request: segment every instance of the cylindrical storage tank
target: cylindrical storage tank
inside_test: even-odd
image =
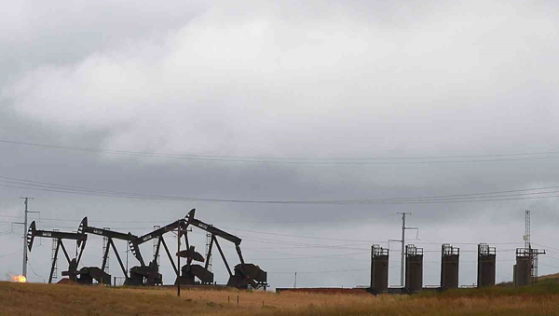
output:
[[[478,260],[477,287],[495,286],[496,277],[496,247],[490,247],[486,244],[478,244]]]
[[[383,248],[378,245],[373,245],[372,248],[371,275],[371,293],[375,294],[386,293],[388,290],[388,278],[389,256],[389,250]]]
[[[524,286],[530,284],[531,274],[531,262],[530,249],[526,248],[517,248],[516,251],[516,261],[515,270],[514,274],[515,286]]]
[[[512,266],[512,284],[516,285],[516,264]]]
[[[452,288],[458,288],[459,282],[459,248],[455,248],[448,244],[443,244],[442,247],[441,274],[441,289],[444,290]]]
[[[407,293],[412,293],[421,292],[423,285],[423,248],[416,248],[415,245],[406,245],[406,256],[405,289]]]

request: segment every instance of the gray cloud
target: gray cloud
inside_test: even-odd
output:
[[[345,158],[476,155],[555,151],[557,127],[557,10],[550,3],[497,2],[429,3],[422,5],[357,2],[249,2],[232,4],[217,1],[203,4],[179,2],[147,7],[132,3],[104,3],[91,7],[57,2],[47,6],[12,6],[0,25],[6,31],[0,39],[0,138],[81,147],[180,154],[271,157]],[[152,219],[161,224],[183,215],[191,208],[198,207],[200,218],[242,235],[247,257],[271,272],[272,286],[291,286],[293,271],[357,270],[336,274],[301,274],[300,285],[366,285],[369,244],[398,238],[400,221],[395,212],[412,211],[411,225],[420,226],[420,242],[428,242],[426,283],[436,284],[440,242],[519,242],[515,245],[499,244],[503,260],[511,260],[512,248],[522,245],[523,209],[534,210],[534,241],[559,247],[548,239],[558,219],[551,199],[411,205],[263,205],[116,199],[1,187],[0,204],[2,215],[21,215],[20,195],[34,195],[33,207],[40,210],[42,218],[68,218],[71,222],[41,221],[42,227],[71,229],[87,214],[91,221],[139,234],[150,229]],[[203,161],[88,153],[1,144],[3,176],[109,190],[206,198],[267,200],[318,200],[411,197],[512,190],[558,185],[555,158],[507,161],[428,164],[348,165],[310,165]],[[39,275],[48,273],[48,246],[34,250],[31,261]],[[462,278],[465,284],[474,282],[473,254],[465,251]],[[92,241],[86,264],[100,264],[100,241]],[[1,257],[5,272],[18,271],[18,258]],[[19,238],[7,234],[5,253],[19,250]],[[315,245],[344,245],[355,239],[369,241],[346,247],[359,249],[324,249]],[[510,279],[510,261],[499,262],[499,280]],[[390,284],[397,284],[398,253],[394,252]],[[554,259],[542,259],[541,273],[553,271]],[[199,249],[204,247],[204,234],[194,235]],[[292,242],[314,244],[311,248],[275,249],[297,247]],[[216,262],[217,277],[225,280],[225,270]],[[6,217],[1,231],[10,230],[12,217]],[[336,240],[290,237],[285,235],[340,239]],[[163,271],[170,282],[171,268],[167,265]],[[475,245],[464,245],[463,250],[473,250]],[[147,223],[120,223],[127,220]]]

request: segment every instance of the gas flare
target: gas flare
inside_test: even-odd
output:
[[[15,282],[22,283],[26,283],[27,281],[26,277],[22,275],[14,275],[16,276],[11,276],[12,281]]]

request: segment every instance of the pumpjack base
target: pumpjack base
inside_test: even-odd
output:
[[[268,286],[267,281],[267,272],[263,270],[258,266],[250,263],[246,263],[244,264],[238,264],[234,269],[235,274],[231,276],[227,284],[227,286],[233,287],[241,289],[245,289],[252,288],[252,289],[265,288]]]
[[[105,272],[97,267],[84,267],[78,271],[78,275],[77,282],[80,284],[89,285],[93,284],[93,280],[97,281],[100,284],[111,285],[111,275]]]

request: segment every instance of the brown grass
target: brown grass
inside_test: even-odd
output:
[[[549,294],[543,293],[533,294],[518,292],[508,294],[485,292],[481,295],[462,295],[470,292],[460,292],[414,296],[387,295],[383,296],[310,294],[306,293],[274,293],[235,291],[183,290],[180,298],[176,298],[176,292],[171,289],[143,289],[91,287],[68,285],[22,284],[8,283],[0,283],[0,316],[42,315],[46,316],[63,315],[79,316],[110,315],[126,316],[155,315],[326,315],[559,315],[559,294]],[[237,307],[237,296],[241,303]]]

